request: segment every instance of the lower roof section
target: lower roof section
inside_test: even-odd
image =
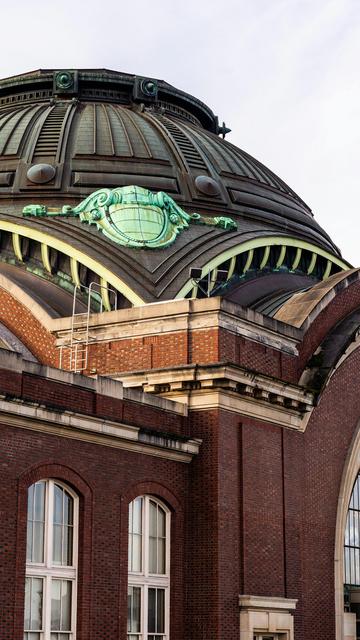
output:
[[[72,439],[76,439],[144,454],[182,462],[190,462],[193,456],[199,453],[200,441],[190,437],[184,429],[187,413],[187,407],[181,403],[124,388],[120,382],[101,377],[96,379],[70,373],[25,360],[19,354],[0,350],[0,412],[6,424],[19,428],[44,432]]]

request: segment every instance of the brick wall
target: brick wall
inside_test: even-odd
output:
[[[203,628],[211,639],[236,636],[238,621],[237,593],[278,596],[299,599],[295,615],[295,640],[335,640],[334,569],[334,551],[337,508],[341,479],[349,449],[360,419],[360,395],[358,389],[358,372],[360,368],[360,348],[340,366],[323,393],[304,434],[251,420],[226,412],[200,412],[192,416],[192,432],[203,440],[201,455],[190,465],[191,490],[189,527],[190,553],[190,587],[195,595],[196,607],[189,608],[193,637]],[[205,626],[208,615],[211,619],[210,630]]]
[[[214,329],[194,331],[188,333],[184,331],[132,339],[121,339],[111,342],[103,342],[91,345],[89,349],[89,370],[95,370],[99,373],[113,374],[122,372],[175,366],[198,362],[204,363],[217,361],[219,356],[218,347],[218,331]]]
[[[106,342],[98,342],[89,346],[89,365],[86,374],[94,373],[111,375],[127,371],[134,371],[197,363],[205,364],[220,361],[232,362],[261,373],[279,377],[291,382],[296,381],[297,364],[295,358],[278,350],[238,336],[224,329],[215,329],[184,331],[130,339],[122,339]],[[59,362],[59,351],[55,345],[55,338],[33,315],[30,311],[4,290],[0,288],[0,320],[22,341],[41,363],[58,366]]]
[[[26,491],[28,486],[38,479],[52,477],[70,484],[80,497],[80,534],[78,631],[77,640],[116,640],[126,637],[127,558],[127,506],[130,499],[145,492],[156,495],[167,503],[173,513],[171,571],[173,589],[171,597],[171,637],[177,640],[184,640],[183,615],[185,590],[183,584],[185,545],[183,530],[184,509],[186,504],[188,465],[102,446],[19,429],[14,429],[2,424],[0,435],[1,464],[0,469],[0,498],[1,510],[0,533],[0,640],[23,640],[24,579],[26,536]]]
[[[159,407],[148,405],[137,400],[115,398],[98,394],[94,391],[85,389],[80,386],[73,385],[48,379],[40,376],[23,372],[17,372],[0,369],[0,394],[10,398],[22,398],[30,402],[37,402],[50,408],[69,410],[88,415],[115,420],[138,426],[156,431],[181,435],[188,435],[189,431],[186,417]]]
[[[243,517],[243,593],[262,595],[284,596],[284,550],[283,527],[283,476],[282,453],[282,429],[275,426],[244,420],[241,429],[242,451],[242,495]]]
[[[218,536],[219,530],[219,468],[218,455],[219,433],[218,424],[219,418],[217,410],[209,412],[195,412],[192,417],[192,429],[194,437],[200,437],[203,441],[200,454],[191,464],[189,470],[189,481],[191,489],[188,499],[188,508],[187,527],[188,549],[187,580],[188,594],[186,628],[185,638],[197,640],[217,640],[222,637],[221,620],[219,606],[220,588],[218,566],[220,553]]]
[[[221,361],[231,362],[260,373],[277,377],[289,382],[297,382],[309,359],[328,332],[360,304],[360,282],[356,281],[337,293],[336,297],[322,310],[307,330],[299,346],[300,354],[298,359],[286,353],[255,341],[237,335],[223,328],[174,332],[145,337],[92,344],[89,349],[89,367],[87,373],[114,374],[123,372],[175,366],[194,363],[206,364]],[[24,305],[19,302],[3,289],[0,289],[0,319],[29,349],[42,363],[58,366],[59,352],[55,345],[55,339]]]
[[[20,640],[22,627],[26,496],[26,487],[39,477],[57,477],[71,484],[79,493],[86,525],[81,532],[84,556],[80,559],[80,576],[87,576],[82,583],[80,598],[79,640],[114,640],[125,636],[126,604],[126,541],[128,500],[145,491],[159,495],[173,509],[172,546],[172,638],[179,640],[217,640],[237,637],[239,618],[237,595],[242,592],[254,595],[281,596],[299,599],[296,620],[296,640],[334,640],[334,540],[337,503],[343,467],[360,414],[360,396],[358,391],[359,349],[349,357],[334,375],[311,419],[304,434],[259,422],[224,411],[204,411],[191,413],[190,435],[204,439],[198,456],[188,465],[55,436],[10,428],[3,422],[0,432],[1,463],[0,468],[0,578],[2,605],[0,612],[0,640]],[[93,397],[90,391],[78,388],[39,379],[38,386],[29,374],[21,384],[35,398],[38,389],[43,397],[60,402],[62,389],[64,402],[68,407],[76,400],[83,407],[110,415],[118,413],[117,398]],[[164,424],[164,414],[147,414],[139,403],[138,412],[132,419],[139,424]],[[0,373],[0,386],[11,394],[19,392],[18,377]]]
[[[211,330],[195,330],[187,332],[179,332],[143,338],[114,340],[113,342],[100,342],[89,346],[89,360],[88,373],[93,372],[109,375],[132,371],[141,371],[159,368],[174,367],[189,364],[209,364],[217,362],[230,362],[263,374],[277,377],[289,382],[295,382],[297,378],[297,361],[295,357],[255,341],[238,336],[226,330],[215,328]]]
[[[40,362],[53,366],[57,366],[58,362],[58,351],[55,346],[55,339],[35,317],[28,309],[6,291],[0,287],[0,321],[13,332]]]
[[[221,328],[219,332],[220,350],[220,360],[231,362],[265,375],[276,377],[289,382],[295,382],[297,370],[297,358],[266,345],[233,334]]]
[[[319,405],[315,411],[304,435],[305,463],[301,482],[304,502],[303,540],[302,551],[304,605],[304,638],[315,637],[326,639],[334,637],[334,550],[337,507],[341,479],[345,462],[354,433],[358,428],[360,416],[359,372],[360,362],[360,349],[354,351],[332,377],[330,383],[323,393]]]

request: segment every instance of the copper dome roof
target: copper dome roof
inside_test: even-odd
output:
[[[218,254],[251,239],[276,235],[295,238],[309,243],[339,259],[339,252],[329,237],[315,221],[309,208],[283,181],[258,161],[219,136],[218,120],[207,106],[198,100],[162,81],[150,81],[158,84],[156,99],[144,97],[138,90],[140,78],[107,70],[68,71],[74,80],[72,88],[56,87],[55,79],[59,72],[40,70],[0,81],[0,211],[2,219],[17,220],[25,204],[32,202],[58,206],[77,203],[90,193],[102,187],[119,187],[133,184],[154,191],[166,191],[184,210],[209,215],[229,216],[238,222],[238,231],[230,234],[220,230],[192,230],[180,237],[172,248],[150,252],[114,247],[93,229],[84,230],[76,220],[30,220],[24,224],[45,228],[55,236],[74,238],[96,255],[103,254],[107,267],[130,283],[144,301],[173,298],[188,279],[188,268],[195,263],[201,267]]]

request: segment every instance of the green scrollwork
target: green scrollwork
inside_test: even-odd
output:
[[[23,216],[50,216],[78,217],[82,222],[96,225],[97,229],[114,242],[121,245],[136,248],[163,248],[169,246],[183,230],[187,228],[190,223],[203,224],[221,227],[226,230],[237,229],[236,221],[226,217],[206,217],[196,213],[188,214],[165,192],[154,193],[144,188],[136,186],[128,186],[112,189],[101,189],[91,194],[77,206],[73,207],[66,205],[61,210],[36,204],[24,207]]]
[[[48,213],[48,209],[46,206],[42,205],[28,205],[23,208],[23,215],[26,216],[35,216],[37,217],[50,215]]]

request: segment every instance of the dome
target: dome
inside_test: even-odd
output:
[[[67,313],[71,305],[69,296],[74,286],[87,287],[91,281],[118,293],[121,306],[185,297],[207,295],[203,285],[211,273],[215,284],[218,270],[227,274],[218,292],[238,301],[251,304],[276,292],[293,290],[347,267],[330,238],[315,221],[309,208],[293,190],[261,163],[223,138],[227,129],[204,103],[162,81],[106,70],[40,70],[0,81],[0,225],[1,239],[0,272],[21,286],[37,293],[54,315]],[[103,227],[75,208],[99,190],[116,193],[123,204],[104,214]],[[43,206],[41,215],[23,215],[29,205]],[[267,275],[256,295],[249,281]],[[188,276],[191,267],[202,269],[197,283]],[[159,193],[168,196],[172,209],[161,209],[167,202],[156,200]],[[108,292],[103,298],[106,307],[113,307]],[[282,285],[274,288],[274,276]],[[123,241],[115,235],[120,230]]]

